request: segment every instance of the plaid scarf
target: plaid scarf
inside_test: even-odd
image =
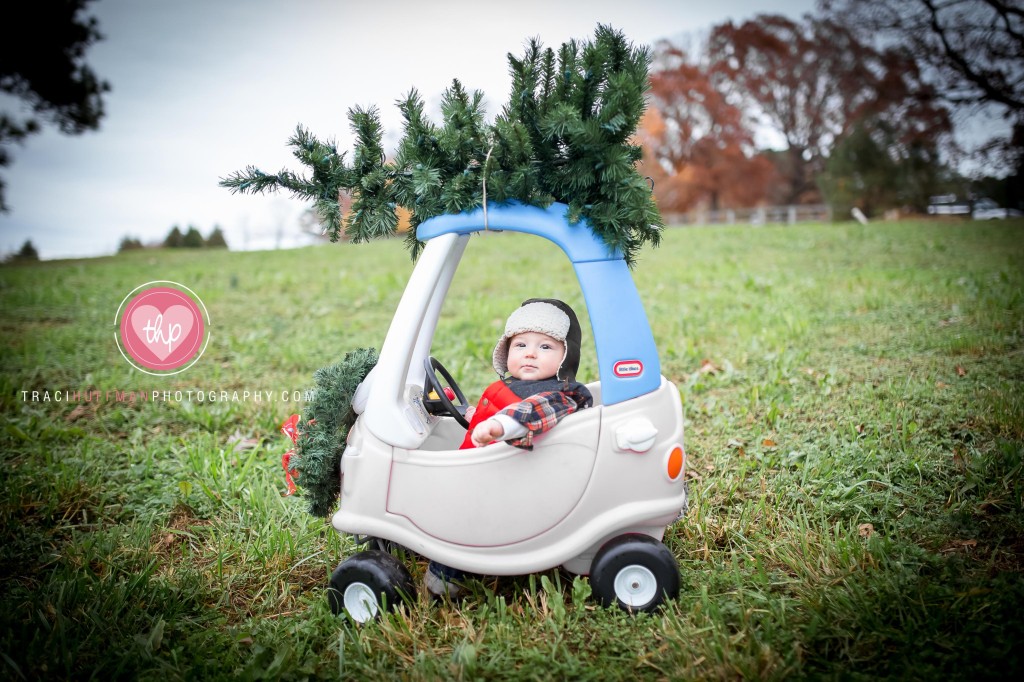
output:
[[[535,434],[539,434],[550,430],[564,417],[578,410],[591,406],[593,401],[591,394],[582,384],[575,382],[568,386],[566,390],[552,390],[544,391],[527,396],[520,402],[503,409],[498,413],[508,416],[528,429],[527,434],[521,438],[506,441],[511,445],[527,450],[533,450],[532,440]],[[517,393],[515,387],[509,386]]]

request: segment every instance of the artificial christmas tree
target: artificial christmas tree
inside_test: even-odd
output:
[[[543,208],[555,200],[568,204],[570,224],[584,217],[610,249],[620,249],[631,266],[643,244],[658,245],[662,223],[648,183],[635,169],[642,150],[630,142],[644,110],[651,53],[648,47],[631,45],[621,32],[600,24],[592,41],[569,41],[556,53],[533,39],[521,59],[508,55],[512,81],[511,98],[493,123],[485,122],[482,92],[468,93],[457,79],[443,95],[442,106],[443,125],[437,126],[425,116],[423,101],[414,88],[398,105],[404,120],[404,132],[393,160],[387,161],[382,144],[382,129],[376,108],[352,108],[348,115],[356,141],[350,164],[332,141],[323,142],[300,125],[289,141],[297,159],[312,172],[308,177],[285,169],[273,175],[251,166],[220,181],[234,192],[253,193],[284,189],[301,199],[312,200],[332,241],[344,231],[354,242],[395,235],[398,222],[396,207],[404,207],[412,214],[408,242],[414,256],[420,251],[414,229],[427,218],[446,213],[458,213],[482,206],[486,202],[502,203],[513,199]],[[354,199],[349,214],[343,218],[338,200],[341,193],[350,193]]]

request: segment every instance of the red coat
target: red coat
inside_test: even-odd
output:
[[[490,418],[509,405],[523,401],[503,381],[499,380],[491,384],[483,393],[472,418],[469,423],[469,427],[460,449],[471,449],[475,447],[471,439],[474,428],[480,423]]]

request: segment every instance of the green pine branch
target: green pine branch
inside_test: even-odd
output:
[[[309,512],[315,516],[322,517],[330,515],[336,508],[341,486],[339,470],[348,432],[357,417],[350,406],[358,387],[376,364],[379,355],[374,348],[360,348],[346,354],[340,362],[317,370],[314,374],[316,389],[315,396],[300,426],[295,458],[292,462],[297,471],[301,495],[307,500]]]
[[[396,103],[403,117],[403,134],[393,160],[386,160],[382,143],[383,131],[376,108],[353,108],[347,113],[356,141],[349,164],[332,141],[322,142],[300,126],[288,142],[299,162],[309,169],[309,177],[284,170],[272,175],[250,166],[221,180],[221,185],[235,192],[252,194],[284,189],[296,197],[312,201],[333,241],[343,232],[355,242],[395,235],[398,223],[396,208],[400,206],[410,211],[413,233],[405,237],[414,258],[421,247],[415,237],[415,227],[435,215],[468,211],[482,205],[486,180],[488,202],[517,201],[544,207],[557,200],[568,204],[571,223],[585,218],[608,246],[622,251],[631,266],[644,244],[658,245],[663,224],[648,185],[635,169],[642,150],[629,142],[644,112],[651,52],[628,42],[621,32],[600,24],[592,41],[568,41],[556,52],[531,39],[522,57],[508,56],[512,85],[510,98],[493,124],[485,122],[482,92],[468,92],[457,79],[443,94],[440,126],[426,118],[423,100],[415,89]],[[342,218],[339,197],[346,193],[354,199],[347,217]]]

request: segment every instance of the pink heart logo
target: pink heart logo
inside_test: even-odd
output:
[[[186,339],[194,324],[193,310],[183,305],[173,305],[162,311],[151,305],[141,305],[132,312],[130,322],[132,329],[139,340],[162,361],[166,359],[182,341]]]

